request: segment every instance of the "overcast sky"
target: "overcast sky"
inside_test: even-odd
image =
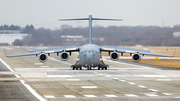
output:
[[[125,26],[134,26],[141,25],[148,26],[146,25],[168,26],[172,27],[180,22],[180,0],[0,0],[0,25],[8,24],[9,25],[13,24],[15,25],[19,25],[23,27],[28,24],[32,24],[37,28],[42,27],[54,29],[59,28],[62,24],[66,24],[74,26],[74,27],[79,26],[88,26],[88,21],[77,21],[63,22],[59,22],[58,19],[63,18],[81,18],[88,17],[91,12],[93,17],[108,18],[119,18],[124,20],[122,22],[102,21],[94,21],[92,25],[110,26],[108,25]]]

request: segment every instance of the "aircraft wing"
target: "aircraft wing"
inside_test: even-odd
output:
[[[144,55],[151,55],[156,56],[169,57],[173,57],[173,55],[167,55],[163,54],[151,53],[151,51],[147,50],[143,50],[130,48],[120,47],[115,46],[111,46],[103,45],[105,46],[101,47],[101,51],[113,52],[114,51],[121,53],[136,53]]]
[[[50,48],[37,50],[29,51],[29,53],[17,54],[13,55],[5,55],[8,57],[14,57],[27,56],[34,55],[38,55],[42,53],[48,54],[49,53],[60,53],[65,51],[68,52],[79,51],[79,48],[75,46],[64,46],[66,47],[62,47]],[[5,53],[6,54],[6,50]]]

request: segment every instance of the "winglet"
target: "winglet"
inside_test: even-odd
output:
[[[173,54],[173,58],[174,57],[176,50],[176,46]]]

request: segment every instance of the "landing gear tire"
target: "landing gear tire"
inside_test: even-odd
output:
[[[100,67],[98,67],[98,70],[100,70]]]
[[[78,70],[78,68],[75,69]]]
[[[82,67],[80,67],[80,70],[82,70]]]
[[[75,67],[73,67],[73,70],[75,70]]]

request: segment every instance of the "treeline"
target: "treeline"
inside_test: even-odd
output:
[[[16,25],[10,25],[12,26],[6,25],[1,25],[0,28],[0,30],[20,30],[21,27]]]
[[[174,37],[173,34],[175,32],[180,32],[180,25],[177,25],[173,27],[169,27],[149,26],[115,26],[103,27],[99,26],[93,27],[92,31],[92,35],[93,39],[95,38],[92,43],[94,44],[101,45],[128,45],[132,46],[136,45],[153,46],[161,46],[163,41],[165,46],[180,46],[180,37]],[[84,27],[80,27],[74,28],[68,25],[64,25],[59,29],[54,30],[42,28],[36,29],[32,28],[28,33],[32,33],[30,34],[32,35],[25,38],[21,41],[22,40],[17,40],[13,43],[16,45],[25,45],[36,46],[40,45],[51,46],[75,45],[80,45],[87,44],[89,35],[88,33],[89,31],[88,27],[82,28]],[[72,40],[74,39],[68,40],[66,39],[61,37],[62,35],[81,36],[85,39],[88,39],[86,40],[80,41]]]

